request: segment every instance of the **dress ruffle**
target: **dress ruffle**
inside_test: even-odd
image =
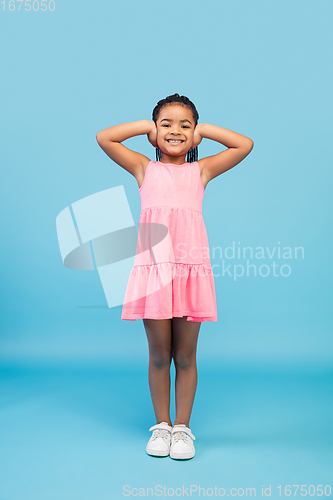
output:
[[[122,311],[121,319],[133,321],[146,318],[153,319],[164,319],[187,316],[187,321],[217,321],[217,315],[211,312],[216,310],[215,287],[212,270],[201,264],[189,264],[165,262],[152,265],[141,265],[133,267],[130,274]]]

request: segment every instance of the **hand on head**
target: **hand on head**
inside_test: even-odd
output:
[[[154,121],[151,121],[152,127],[151,125],[151,130],[147,135],[149,142],[154,146],[152,147],[158,148],[157,139],[157,130],[156,125]]]
[[[200,124],[197,124],[194,130],[193,139],[193,143],[191,149],[195,149],[201,142],[202,141],[202,137],[200,134]]]

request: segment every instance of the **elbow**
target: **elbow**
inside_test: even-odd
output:
[[[254,140],[253,142],[250,138],[248,141],[248,144],[249,152],[253,149],[254,145]]]
[[[98,132],[97,132],[96,136],[96,140],[97,142],[100,146],[106,142],[109,142],[109,138],[108,140],[107,136],[103,130]]]
[[[254,142],[249,138],[244,136],[244,137],[239,147],[245,151],[246,149],[247,153],[247,154],[252,150],[254,146]]]
[[[243,159],[247,156],[249,155],[253,148],[254,144],[254,143],[251,139],[247,139],[245,143],[244,142],[242,147],[243,155]]]
[[[107,133],[103,130],[96,133],[96,140],[99,145],[106,144],[104,143],[116,142],[109,139],[109,138]]]
[[[100,131],[96,133],[96,140],[99,145],[102,137],[101,131]]]

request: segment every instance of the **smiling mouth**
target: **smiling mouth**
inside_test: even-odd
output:
[[[171,139],[167,140],[168,143],[173,144],[179,144],[185,142],[182,140],[169,140]]]

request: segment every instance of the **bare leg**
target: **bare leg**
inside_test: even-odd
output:
[[[171,319],[160,320],[150,319],[143,319],[149,346],[149,364],[148,375],[150,391],[156,419],[156,423],[166,422],[171,426],[170,413],[170,368],[172,357],[171,351],[172,331],[172,326]]]
[[[175,317],[172,320],[172,353],[175,365],[176,371],[175,391],[176,395],[176,415],[175,424],[186,424],[189,428],[189,423],[196,391],[197,383],[197,376],[196,353],[197,343],[201,322],[188,322],[185,316],[181,318]]]

